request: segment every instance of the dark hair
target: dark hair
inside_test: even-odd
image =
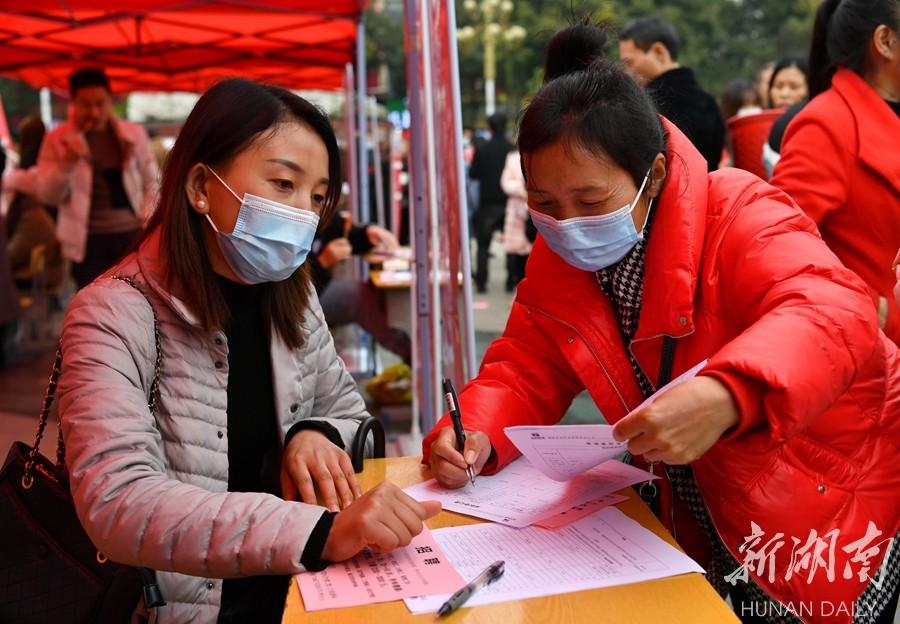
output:
[[[657,154],[665,152],[665,136],[661,122],[647,93],[617,64],[607,59],[598,59],[586,69],[565,74],[545,84],[524,111],[520,119],[518,141],[519,151],[524,155],[560,141],[579,147],[591,154],[604,153],[627,172],[639,186]],[[523,160],[523,173],[527,176]]]
[[[775,83],[777,75],[783,70],[789,68],[796,68],[801,71],[807,83],[807,88],[809,85],[809,75],[807,61],[802,57],[798,55],[791,55],[780,58],[775,64],[771,75],[766,93],[769,94]]]
[[[189,204],[185,190],[190,169],[199,162],[220,171],[226,169],[233,159],[259,137],[283,123],[297,122],[307,126],[321,138],[327,148],[329,182],[319,228],[325,226],[333,215],[340,195],[341,183],[340,152],[329,119],[311,103],[285,89],[245,79],[228,79],[218,83],[203,94],[188,117],[167,159],[163,170],[158,208],[148,224],[143,239],[161,227],[161,252],[166,264],[166,278],[169,286],[182,285],[181,297],[207,330],[220,329],[229,316],[203,242],[204,219]],[[312,287],[308,269],[305,265],[286,280],[268,285],[264,295],[264,311],[285,343],[293,349],[303,344],[299,321],[308,304]]]
[[[656,42],[662,43],[667,49],[673,61],[677,60],[682,45],[677,31],[672,24],[655,15],[636,19],[628,23],[622,30],[619,37],[620,41],[631,40],[639,48],[645,52]]]
[[[740,109],[744,107],[748,99],[748,94],[754,103],[758,103],[758,99],[756,90],[751,82],[746,79],[740,78],[730,81],[723,90],[720,96],[719,101],[722,117],[725,121],[736,115]]]
[[[493,114],[488,117],[488,126],[492,134],[496,136],[502,135],[505,133],[508,121],[506,115],[498,112]]]
[[[547,44],[543,83],[546,83],[569,72],[586,69],[595,60],[604,56],[608,38],[607,32],[597,25],[591,23],[590,18],[586,17],[579,22],[558,31]]]
[[[19,167],[23,169],[29,168],[37,163],[37,159],[43,139],[45,135],[45,127],[42,121],[38,115],[30,115],[22,121],[19,127],[20,142],[19,145],[20,156]]]
[[[35,165],[45,133],[45,126],[38,115],[33,114],[26,117],[20,124],[18,128],[19,136],[19,150],[20,154],[18,168],[27,169]],[[7,239],[11,238],[15,232],[22,216],[26,209],[34,205],[24,193],[16,193],[10,202],[7,212],[5,222]],[[4,157],[6,153],[0,150]]]
[[[829,88],[832,77],[838,66],[844,66],[858,73],[862,71],[868,51],[868,45],[874,31],[882,23],[900,34],[900,0],[823,0],[816,13],[809,56],[809,83],[810,99]]]
[[[109,93],[111,90],[109,80],[104,70],[100,68],[89,67],[78,70],[70,74],[68,79],[70,95],[73,99],[79,89],[91,87],[104,87]]]

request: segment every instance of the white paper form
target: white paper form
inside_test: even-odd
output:
[[[629,415],[651,404],[661,396],[672,389],[693,378],[707,365],[709,359],[705,359],[666,384],[652,395],[646,399],[635,409],[628,413]]]
[[[525,457],[544,474],[557,481],[565,481],[601,463],[618,456],[627,450],[627,443],[615,441],[612,435],[612,425],[590,425],[516,426],[504,428],[505,434]],[[662,395],[695,376],[707,365],[706,359],[668,383],[630,412],[629,415],[651,404]]]
[[[627,451],[627,443],[615,441],[612,435],[612,425],[592,425],[518,426],[504,428],[505,434],[525,457],[544,474],[557,481],[565,481],[603,462],[621,455]]]
[[[435,539],[462,577],[472,579],[494,561],[505,560],[505,573],[498,581],[477,591],[465,606],[473,606],[633,583],[693,572],[704,573],[698,564],[614,507],[608,507],[567,527],[552,532],[538,528],[515,529],[494,524],[482,524],[433,530]],[[448,594],[404,599],[407,606],[413,613],[435,612],[447,598]]]
[[[519,458],[494,475],[477,477],[475,486],[468,482],[462,488],[451,490],[439,485],[434,479],[408,487],[404,491],[416,500],[439,500],[445,509],[482,518],[515,527],[524,527],[569,510],[573,507],[618,491],[631,485],[657,477],[641,469],[615,461],[606,462],[564,483],[549,479],[523,458]]]

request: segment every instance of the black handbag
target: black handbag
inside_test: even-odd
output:
[[[45,430],[61,369],[62,352],[58,349],[32,446],[19,442],[13,443],[0,473],[0,622],[22,624],[54,622],[65,623],[124,623],[129,621],[143,592],[144,604],[150,608],[165,605],[152,571],[110,562],[92,543],[80,524],[70,493],[64,459],[64,444],[61,431],[58,439],[56,463],[51,462],[38,451]],[[149,403],[150,410],[155,413],[161,368],[159,323],[154,309],[154,331],[157,353]],[[130,278],[115,276],[139,290]]]

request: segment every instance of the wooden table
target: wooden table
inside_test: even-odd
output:
[[[441,620],[448,623],[545,624],[583,622],[669,624],[735,623],[739,620],[701,574],[692,573],[685,575],[641,583],[461,609]],[[304,610],[296,583],[292,582],[282,624],[374,624],[406,622],[435,622],[434,614],[411,615],[402,601],[308,613]],[[361,486],[365,490],[387,479],[403,487],[428,479],[431,475],[416,456],[365,461],[365,470],[359,476]],[[629,496],[629,500],[617,505],[622,511],[676,547],[676,542],[629,487],[621,493]],[[478,519],[446,511],[426,522],[431,529],[484,522]]]

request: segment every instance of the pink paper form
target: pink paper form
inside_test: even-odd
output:
[[[296,578],[306,611],[345,607],[384,602],[416,596],[453,593],[466,583],[449,561],[434,539],[429,529],[425,528],[422,533],[414,538],[409,546],[386,553],[377,553],[367,549],[351,560],[333,564],[323,571],[299,573]]]

